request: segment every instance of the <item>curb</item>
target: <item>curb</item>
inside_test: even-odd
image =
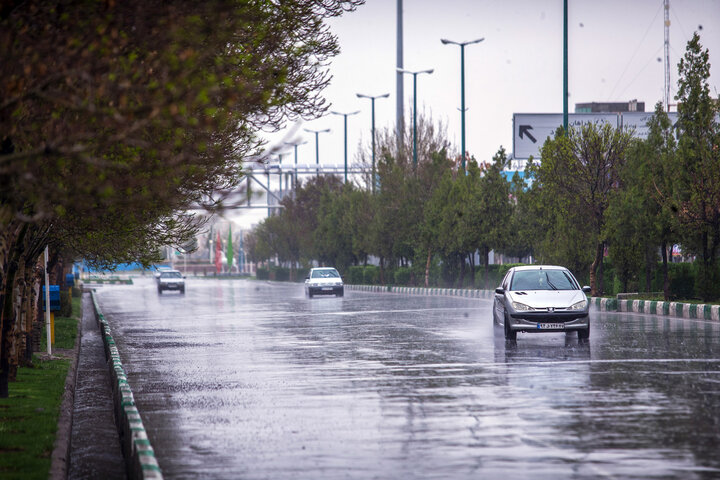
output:
[[[106,359],[110,368],[110,373],[116,424],[120,436],[120,440],[127,467],[128,476],[133,479],[163,479],[162,474],[139,413],[135,405],[134,398],[108,323],[101,313],[94,290],[92,296],[96,320],[100,328],[105,350]]]
[[[81,339],[82,337],[82,317],[83,313],[81,305],[78,321],[77,333],[71,361],[66,378],[58,422],[56,436],[51,457],[51,465],[49,473],[50,480],[62,480],[67,478],[70,462],[72,429],[73,423],[73,405],[75,396]]]
[[[689,319],[702,319],[720,322],[720,305],[692,304],[675,302],[632,300],[618,300],[614,298],[589,297],[591,307],[594,306],[598,311],[642,313],[664,316],[672,316]],[[409,295],[436,296],[454,296],[489,299],[494,297],[494,290],[460,289],[434,288],[369,285],[356,285],[346,284],[345,288],[351,290],[381,293],[395,293]]]

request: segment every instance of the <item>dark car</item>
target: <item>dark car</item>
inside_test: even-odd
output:
[[[589,339],[590,331],[589,302],[585,293],[590,293],[590,287],[581,287],[573,275],[566,267],[542,265],[540,266],[524,266],[511,268],[503,279],[501,285],[496,289],[493,310],[493,324],[503,326],[505,339],[515,341],[518,332],[561,332],[577,331],[579,340]]]

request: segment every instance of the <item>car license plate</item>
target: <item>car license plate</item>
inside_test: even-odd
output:
[[[323,287],[322,290],[325,291],[331,291],[334,289],[331,287]]]
[[[538,323],[537,328],[541,330],[544,329],[564,329],[565,324],[561,323]]]

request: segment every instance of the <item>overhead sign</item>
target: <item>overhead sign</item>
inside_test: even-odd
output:
[[[634,129],[634,136],[643,140],[647,140],[649,133],[649,128],[648,121],[654,116],[654,112],[625,112],[621,114],[621,125],[625,128],[629,128]],[[678,120],[678,116],[677,112],[669,112],[668,115],[674,129]]]
[[[541,113],[537,114],[514,114],[513,119],[513,154],[515,159],[526,159],[532,156],[536,159],[540,157],[540,150],[548,137],[553,137],[557,129],[563,125],[563,115],[552,113]],[[568,128],[577,128],[590,123],[603,124],[608,123],[614,127],[618,127],[619,115],[615,113],[582,113],[582,114],[568,114]]]

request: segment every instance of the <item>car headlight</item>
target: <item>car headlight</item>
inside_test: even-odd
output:
[[[513,308],[517,311],[531,311],[535,310],[534,308],[522,303],[516,302],[512,302],[512,304]]]
[[[583,310],[586,308],[587,304],[587,300],[583,300],[581,301],[576,303],[570,306],[570,310]]]

